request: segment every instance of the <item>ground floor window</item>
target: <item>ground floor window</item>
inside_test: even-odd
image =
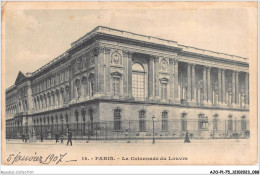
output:
[[[162,111],[162,131],[168,131],[168,112],[164,111],[163,113]]]
[[[228,131],[233,131],[233,123],[232,116],[229,116],[228,123]]]
[[[187,114],[186,113],[182,113],[181,120],[181,131],[187,131],[187,120],[186,116]]]
[[[243,116],[241,122],[241,131],[246,131],[246,123],[245,116]]]
[[[198,117],[198,129],[201,130],[207,130],[208,128],[208,117],[203,114],[199,114]]]
[[[146,112],[143,110],[139,112],[139,131],[144,132],[146,131],[146,119],[145,121],[146,116]]]
[[[116,131],[120,131],[121,129],[121,110],[119,109],[115,109],[114,112],[114,130]]]

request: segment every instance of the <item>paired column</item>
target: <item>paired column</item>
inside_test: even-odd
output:
[[[174,96],[175,102],[179,102],[179,88],[178,84],[179,86],[178,77],[178,59],[174,59]]]
[[[174,72],[173,74],[174,68],[174,60],[171,58],[169,58],[169,64],[170,62],[169,66],[170,68],[169,67],[170,75],[169,83],[170,85],[170,101],[173,102],[174,100]]]
[[[222,84],[221,79],[221,69],[218,69],[218,103],[219,105],[222,101],[222,97],[221,88],[221,82]]]
[[[191,66],[188,62],[187,67],[187,101],[190,102],[191,100],[191,73],[190,68]]]
[[[155,72],[155,95],[156,99],[159,99],[159,70],[158,72],[159,68],[159,57],[155,57],[154,60],[154,62],[155,70],[158,70],[156,71]]]
[[[211,82],[211,74],[210,76],[211,67],[208,67],[207,70],[207,86],[208,100],[208,104],[212,104],[212,97]]]
[[[232,96],[231,105],[233,106],[236,102],[236,97],[235,99],[236,95],[235,96],[236,93],[236,89],[235,84],[236,86],[235,79],[235,71],[232,71]]]
[[[191,69],[192,69],[191,73],[192,71],[191,77],[192,75],[191,82],[191,89],[192,87],[191,92],[192,96],[191,99],[192,97],[192,102],[196,103],[194,102],[196,102],[196,94],[195,79],[196,76],[195,71],[195,66],[197,65],[193,64],[190,66],[192,66]]]
[[[203,71],[203,103],[206,104],[207,102],[207,67],[204,66]]]
[[[223,69],[221,70],[222,74],[222,103],[223,105],[226,104],[226,96],[225,81],[225,69]]]
[[[128,52],[128,94],[131,98],[132,96],[132,55],[133,53],[132,52]]]
[[[149,92],[148,90],[149,94],[149,98],[153,98],[154,96],[154,90],[153,85],[154,87],[154,60],[152,56],[149,60],[149,65],[148,69],[149,67],[148,80],[148,84]]]
[[[249,102],[249,75],[246,71],[245,76],[245,107],[248,108]]]
[[[236,97],[236,107],[240,106],[239,105],[239,80],[238,75],[239,77],[239,72],[237,71],[235,72],[235,76],[236,86],[235,84],[236,90],[236,95],[235,93]]]

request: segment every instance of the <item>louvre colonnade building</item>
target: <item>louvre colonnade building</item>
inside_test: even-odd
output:
[[[50,62],[34,72],[25,74],[19,72],[15,84],[6,90],[6,117],[7,137],[14,137],[25,132],[31,135],[45,134],[46,138],[51,138],[55,132],[62,132],[67,128],[72,129],[75,137],[95,136],[99,138],[106,137],[110,138],[130,136],[136,138],[140,137],[145,138],[151,136],[153,119],[155,123],[155,132],[157,137],[180,137],[188,130],[195,138],[220,137],[231,138],[235,135],[243,137],[249,134],[249,66],[247,58],[210,51],[183,45],[176,42],[114,29],[99,26],[71,44],[71,48]]]

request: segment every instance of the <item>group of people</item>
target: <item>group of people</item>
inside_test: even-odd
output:
[[[64,139],[64,135],[62,132],[60,136],[59,134],[58,131],[55,135],[56,144],[57,143],[59,143],[59,138],[62,144]],[[70,129],[68,129],[67,134],[68,137],[67,142],[67,146],[68,146],[70,142],[71,147],[72,145],[72,133]],[[189,135],[188,131],[187,131],[184,138],[184,143],[190,143],[190,138],[189,140],[190,135]],[[22,141],[26,143],[28,142],[26,141],[30,139],[29,138],[28,134],[22,134]],[[41,142],[43,142],[43,134],[41,134],[40,137]]]
[[[22,134],[22,141],[26,143],[27,143],[27,142],[29,139],[29,135],[27,134]]]
[[[61,142],[62,143],[63,143],[64,137],[63,132],[60,136],[59,134],[58,131],[55,135],[56,144],[57,143],[59,143],[59,138]],[[69,144],[69,142],[72,147],[72,133],[70,129],[68,129],[67,136],[68,134],[67,147]]]

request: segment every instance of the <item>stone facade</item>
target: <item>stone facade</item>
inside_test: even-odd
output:
[[[32,73],[23,74],[19,72],[15,84],[6,90],[6,127],[13,128],[19,126],[48,125],[64,123],[65,124],[91,122],[99,122],[110,121],[114,122],[114,130],[125,130],[124,126],[119,123],[123,121],[136,121],[136,132],[145,134],[150,127],[146,126],[145,122],[152,121],[152,116],[156,117],[156,121],[161,121],[161,126],[156,127],[156,131],[169,130],[176,132],[190,130],[196,135],[200,131],[204,131],[208,136],[214,129],[214,121],[222,121],[217,130],[224,130],[224,127],[228,127],[231,134],[235,132],[239,133],[249,129],[249,123],[242,123],[249,120],[249,68],[248,59],[236,56],[181,45],[176,42],[150,37],[99,26],[71,44],[71,48],[51,62]],[[238,125],[235,120],[239,121]]]

